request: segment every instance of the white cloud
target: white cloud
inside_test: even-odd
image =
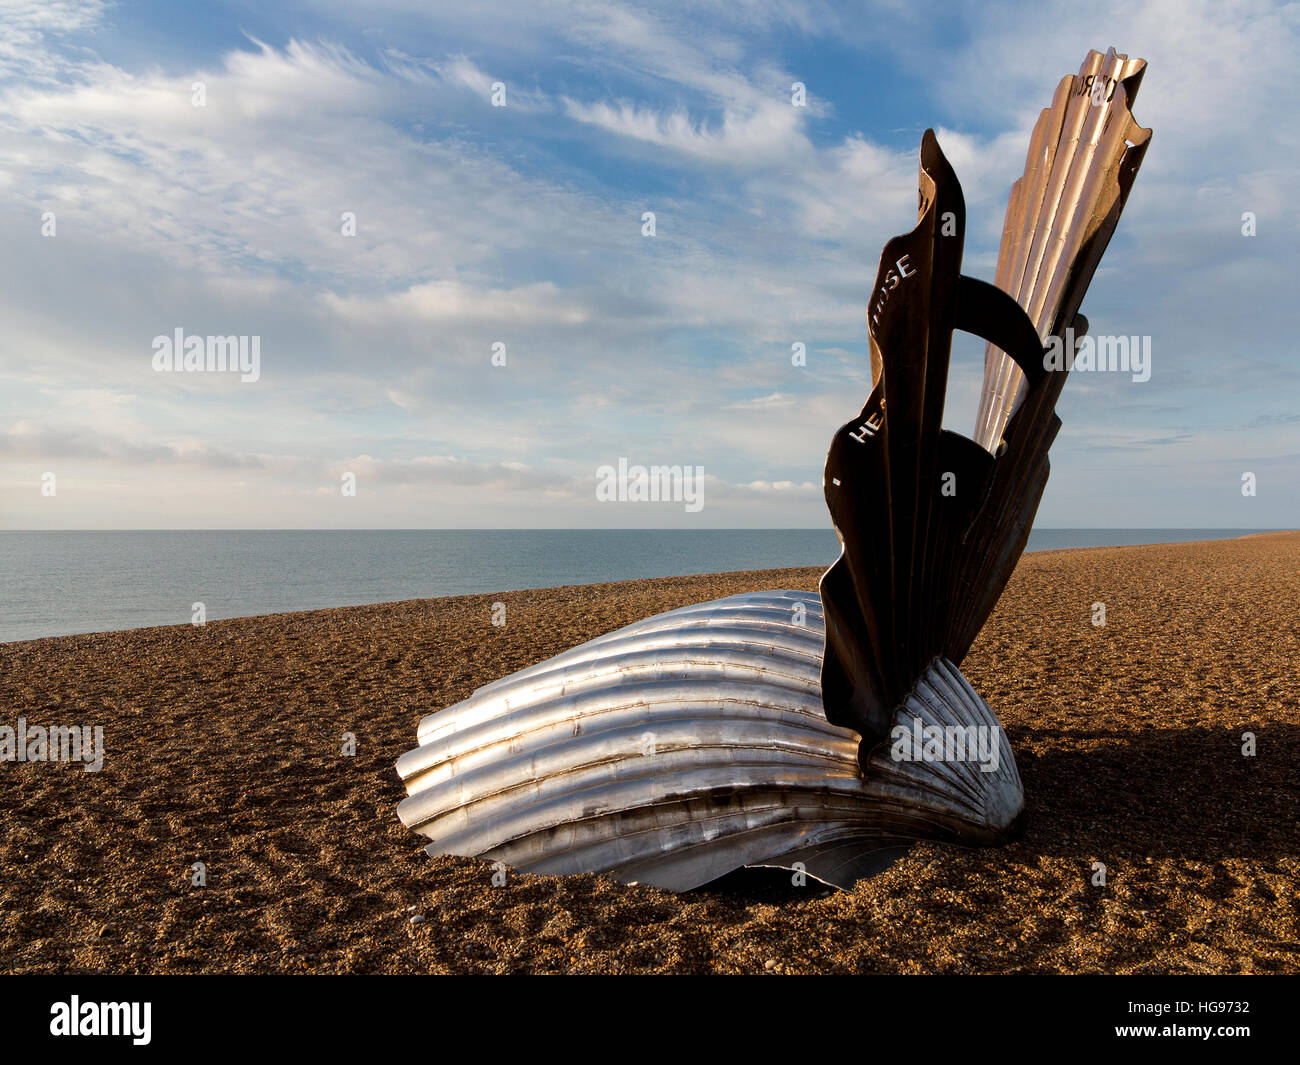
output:
[[[334,312],[345,318],[368,323],[392,322],[407,318],[430,322],[580,325],[590,320],[591,312],[568,297],[552,283],[546,282],[506,289],[486,289],[448,280],[415,285],[404,291],[376,298],[327,295],[325,300]]]
[[[1121,231],[1085,309],[1097,326],[1155,335],[1159,394],[1180,411],[1222,395],[1240,423],[1283,428],[1282,337],[1294,334],[1296,123],[1287,100],[1296,15],[1250,2],[1141,10],[1111,4],[957,16],[970,43],[940,48],[927,11],[885,4],[860,17],[832,5],[768,3],[648,10],[592,2],[552,10],[492,2],[438,14],[404,0],[366,9],[330,7],[338,40],[253,41],[186,71],[119,68],[91,50],[105,9],[97,3],[5,4],[10,37],[0,48],[0,245],[6,337],[0,350],[0,504],[8,522],[30,521],[28,460],[61,455],[118,488],[79,495],[105,523],[146,466],[129,513],[164,525],[197,466],[224,509],[270,524],[286,498],[301,521],[395,521],[404,512],[439,525],[435,486],[465,515],[490,495],[496,516],[522,498],[518,521],[605,520],[576,487],[595,453],[703,463],[715,476],[719,513],[757,520],[806,505],[807,522],[825,520],[817,482],[830,433],[859,409],[867,388],[864,311],[881,244],[915,217],[916,150],[875,133],[824,133],[836,112],[811,73],[787,71],[774,38],[832,32],[870,57],[885,47],[935,98],[913,105],[932,120],[963,182],[970,214],[966,271],[989,276],[1008,186],[1021,169],[1029,127],[1059,75],[1078,66],[1080,44],[1117,43],[1153,62],[1136,110],[1157,133]],[[262,336],[264,380],[256,387],[149,371],[149,338],[174,329]],[[1152,413],[1128,437],[1115,435],[1145,396],[1082,380],[1068,387],[1061,416],[1124,443],[1115,461],[1144,449],[1205,461],[1181,440],[1196,416]],[[317,509],[345,461],[361,463],[376,493],[332,518]],[[349,19],[382,22],[375,12],[404,17],[454,55],[391,34],[347,35]],[[1044,520],[1071,523],[1082,507],[1049,488]],[[1259,213],[1262,239],[1250,245],[1236,231],[1243,209]],[[486,97],[495,79],[508,83],[510,107],[492,108]],[[809,82],[810,108],[790,107],[790,81]],[[953,370],[954,397],[975,391],[966,364]],[[490,367],[489,345],[507,342],[509,369]],[[38,218],[56,212],[58,239],[41,239]],[[655,209],[659,236],[640,236],[640,214]],[[793,341],[807,343],[808,367],[790,366]],[[206,83],[207,107],[191,106],[192,81]],[[342,212],[356,214],[357,236],[340,234]],[[1054,453],[1057,483],[1076,460]],[[875,101],[835,100],[874,116]]]
[[[563,102],[569,118],[598,127],[604,131],[700,158],[709,162],[753,166],[767,161],[787,165],[793,157],[809,152],[809,144],[800,129],[799,110],[785,102],[766,101],[747,112],[725,109],[720,122],[711,126],[704,120],[694,120],[684,109],[665,113],[626,102],[586,104],[565,97]]]

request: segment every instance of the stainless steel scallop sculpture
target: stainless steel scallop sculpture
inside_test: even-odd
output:
[[[480,688],[466,700],[422,719],[415,748],[396,763],[409,795],[397,808],[403,823],[430,839],[428,853],[479,856],[528,873],[609,872],[621,879],[686,891],[745,865],[797,869],[840,888],[887,866],[902,848],[918,838],[988,846],[1015,836],[1024,797],[1011,748],[994,714],[958,669],[1022,553],[1048,474],[1047,451],[1060,425],[1053,411],[1067,372],[1044,359],[1046,341],[1087,332],[1078,307],[1116,224],[1149,139],[1129,111],[1146,64],[1112,52],[1090,52],[1078,75],[1065,77],[1034,130],[1024,177],[1012,187],[994,285],[960,274],[966,212],[961,189],[931,130],[921,141],[918,225],[885,245],[867,317],[873,387],[860,415],[834,433],[823,486],[842,549],[815,593],[782,590],[740,595],[652,616]],[[951,336],[959,328],[988,341],[975,441],[941,429]]]

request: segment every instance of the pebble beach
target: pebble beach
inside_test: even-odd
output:
[[[558,878],[512,875],[495,887],[490,864],[473,858],[428,857],[394,812],[404,793],[393,762],[415,744],[416,722],[488,682],[660,610],[747,591],[816,588],[820,568],[716,574],[403,602],[0,644],[0,726],[103,726],[103,767],[0,760],[0,973],[1300,973],[1300,532],[1210,542],[1043,552],[1026,555],[961,669],[1005,725],[1026,790],[1027,830],[1016,843],[991,850],[918,843],[889,870],[842,893],[771,870],[748,870],[681,896],[596,875]],[[506,603],[506,625],[492,625],[495,602]]]

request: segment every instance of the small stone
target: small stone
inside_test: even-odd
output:
[[[97,934],[100,938],[106,935],[111,931],[111,926],[108,924],[103,924],[98,930]]]
[[[768,959],[764,964],[765,970],[770,971],[774,970],[776,968],[777,962],[775,959]]]
[[[417,925],[425,923],[426,919],[425,915],[417,914],[410,918],[410,923],[413,925]]]

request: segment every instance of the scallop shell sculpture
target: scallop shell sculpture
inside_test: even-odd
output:
[[[987,759],[940,766],[924,761],[893,761],[885,751],[874,755],[866,775],[858,767],[859,734],[827,721],[819,694],[823,625],[819,597],[809,592],[775,591],[729,597],[653,616],[481,688],[466,700],[421,720],[417,747],[397,762],[410,796],[397,808],[404,823],[432,839],[429,852],[481,856],[529,873],[611,872],[623,879],[684,891],[745,865],[793,866],[841,887],[887,864],[898,844],[919,837],[996,843],[1020,814],[1021,788],[1012,753],[992,713],[952,664],[936,660],[897,711],[912,736],[914,719],[941,729],[980,726],[1000,744]]]
[[[819,594],[782,590],[734,596],[649,617],[480,688],[467,699],[421,720],[417,745],[396,763],[409,796],[397,808],[402,822],[430,840],[428,853],[477,856],[532,874],[599,872],[676,891],[698,887],[744,865],[791,868],[843,889],[888,865],[912,840],[929,839],[972,845],[998,844],[1016,836],[1025,802],[1013,754],[997,718],[957,668],[1004,588],[1024,547],[1048,474],[1047,451],[1060,425],[1053,410],[1067,371],[1045,365],[1044,339],[1087,332],[1077,307],[1116,223],[1149,138],[1127,111],[1145,63],[1091,52],[1077,76],[1065,78],[1034,131],[1026,174],[1013,188],[994,286],[960,274],[966,213],[961,189],[931,130],[921,141],[918,225],[885,245],[867,317],[873,388],[860,414],[832,437],[823,486],[842,552],[823,577]],[[988,342],[976,441],[941,429],[952,330],[970,331]]]

